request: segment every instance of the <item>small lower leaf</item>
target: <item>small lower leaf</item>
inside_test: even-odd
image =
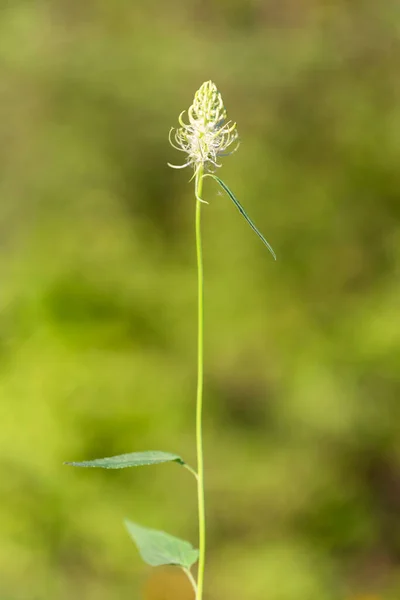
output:
[[[141,556],[146,563],[152,566],[173,565],[182,567],[188,570],[198,559],[199,552],[188,542],[175,537],[161,531],[146,528],[138,525],[126,519],[125,523],[128,531],[139,551]]]
[[[79,462],[66,462],[67,465],[78,467],[98,468],[111,469],[118,469],[148,465],[152,465],[169,462],[176,462],[186,467],[186,464],[181,457],[175,454],[161,451],[145,451],[143,452],[137,452],[92,460]]]

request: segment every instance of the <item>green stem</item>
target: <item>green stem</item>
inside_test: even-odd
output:
[[[197,591],[197,587],[196,582],[190,570],[190,569],[183,568],[184,573],[185,573],[189,580],[196,595]]]
[[[192,473],[195,478],[198,479],[198,476],[196,471],[191,467],[188,464],[184,463],[186,464],[182,465],[183,466]]]
[[[203,294],[203,267],[201,233],[201,199],[204,169],[201,166],[196,173],[195,182],[196,208],[196,246],[198,281],[198,348],[197,381],[196,420],[197,473],[199,536],[199,557],[197,587],[196,600],[202,600],[203,594],[204,571],[205,565],[205,540],[206,536],[205,525],[204,477],[203,445],[202,422],[203,382],[203,335],[204,325]]]

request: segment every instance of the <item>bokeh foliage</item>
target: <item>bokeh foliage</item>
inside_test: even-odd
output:
[[[400,595],[400,281],[400,76],[400,12],[398,2],[290,0],[147,1],[110,0],[12,0],[0,6],[0,215],[1,219],[0,370],[0,600],[109,600],[138,597],[146,571],[122,526],[123,517],[196,541],[196,506],[192,477],[172,464],[123,472],[81,471],[62,466],[63,460],[79,460],[148,449],[174,451],[194,464],[195,312],[194,201],[188,173],[169,170],[165,163],[177,159],[167,140],[168,131],[204,79],[214,79],[222,92],[230,117],[237,121],[243,144],[225,163],[222,175],[278,252],[277,264],[210,180],[205,185],[204,238],[206,269],[206,441],[208,536],[207,597],[254,600],[327,600],[370,597],[394,599]]]

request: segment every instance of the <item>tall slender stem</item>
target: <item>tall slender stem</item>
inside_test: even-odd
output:
[[[195,182],[196,208],[196,243],[198,286],[198,352],[197,375],[196,423],[196,447],[197,451],[198,499],[199,543],[199,557],[197,587],[196,600],[202,600],[203,594],[204,571],[205,565],[205,543],[206,539],[205,520],[204,479],[203,445],[202,422],[203,384],[203,341],[204,319],[203,298],[204,294],[203,289],[203,267],[201,233],[201,202],[203,179],[203,167],[200,167],[196,173]]]

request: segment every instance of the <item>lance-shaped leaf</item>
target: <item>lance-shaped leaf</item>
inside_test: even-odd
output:
[[[136,524],[126,519],[125,523],[128,531],[139,551],[141,556],[146,563],[152,566],[173,565],[188,569],[198,560],[198,551],[189,542],[182,540],[164,532],[143,527]]]
[[[205,175],[213,178],[222,188],[227,194],[233,202],[239,211],[253,230],[258,236],[266,246],[276,261],[276,254],[271,246],[247,214],[246,212],[233,193],[229,188],[220,178],[213,174],[209,173]]]
[[[143,452],[137,452],[108,457],[86,461],[78,462],[66,462],[67,465],[78,467],[98,468],[111,469],[118,469],[148,465],[152,465],[169,462],[177,462],[183,466],[187,466],[183,459],[178,455],[171,453],[160,451],[145,451]]]

